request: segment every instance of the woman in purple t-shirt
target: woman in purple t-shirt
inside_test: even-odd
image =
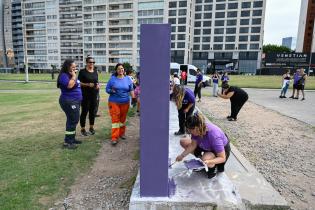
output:
[[[185,149],[178,157],[177,155],[176,161],[182,161],[184,157],[191,153],[195,155],[196,157],[201,158],[204,163],[206,163],[209,169],[207,173],[209,179],[213,178],[216,174],[215,170],[217,167],[217,172],[224,172],[224,168],[225,164],[229,157],[230,153],[230,147],[228,138],[222,130],[214,124],[205,122],[205,118],[199,113],[195,113],[195,114],[189,117],[186,122],[187,131],[191,134],[191,138],[184,138],[180,140],[180,145]]]

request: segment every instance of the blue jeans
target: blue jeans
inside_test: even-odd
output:
[[[288,89],[289,85],[288,83],[284,86],[286,87],[283,87],[282,91],[281,89],[281,95],[285,96],[286,93]]]
[[[62,109],[65,113],[67,118],[66,122],[66,126],[65,137],[64,139],[65,143],[73,144],[75,140],[76,128],[77,125],[79,121],[80,115],[80,105],[81,101],[67,100],[59,98],[59,103]]]

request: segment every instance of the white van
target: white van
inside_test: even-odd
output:
[[[177,73],[178,76],[180,76],[180,64],[176,63],[171,63],[170,66],[170,74],[173,75],[175,73]]]
[[[180,72],[182,71],[186,71],[187,73],[187,82],[192,82],[193,84],[196,80],[197,71],[197,67],[193,65],[189,64],[184,64],[180,65]],[[203,82],[204,86],[210,86],[211,82],[210,77],[209,77],[205,75],[203,75]]]

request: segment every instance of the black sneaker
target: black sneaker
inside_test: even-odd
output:
[[[82,141],[76,140],[74,140],[74,144],[82,144]]]
[[[293,99],[295,97],[293,96],[288,97]]]
[[[111,140],[111,144],[112,146],[116,146],[118,142],[116,141],[118,140]]]
[[[64,148],[69,149],[76,149],[77,147],[77,145],[73,143],[72,144],[68,143],[64,143],[63,146]]]
[[[302,98],[301,101],[305,100],[305,98]]]
[[[124,135],[123,135],[119,137],[121,138],[119,139],[126,140],[126,136]]]
[[[228,119],[232,117],[230,116],[225,117]]]
[[[90,128],[89,131],[90,134],[93,135],[95,134],[95,132],[94,128]]]
[[[100,115],[98,114],[96,114],[95,117],[100,117]]]
[[[85,129],[82,129],[81,131],[81,135],[84,136],[88,136],[88,134]]]
[[[288,98],[286,96],[282,96],[282,98]]]

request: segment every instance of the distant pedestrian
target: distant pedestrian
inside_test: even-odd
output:
[[[63,64],[57,80],[57,87],[61,89],[61,94],[59,99],[59,103],[63,111],[65,112],[67,120],[66,121],[66,125],[64,143],[64,147],[71,149],[76,149],[76,144],[80,144],[82,142],[75,139],[76,133],[76,127],[79,121],[80,113],[80,106],[82,98],[82,94],[81,90],[80,83],[76,76],[76,63],[72,60],[66,59]]]
[[[174,73],[173,76],[173,84],[176,85],[180,85],[180,81],[179,77],[177,73]]]
[[[218,93],[218,96],[225,99],[230,99],[231,105],[231,114],[226,118],[230,121],[235,121],[237,120],[237,116],[240,110],[245,103],[248,99],[248,94],[242,89],[237,87],[231,86],[230,86],[226,83],[227,84],[223,84],[222,88],[223,90],[223,94]]]
[[[295,92],[298,92],[296,91],[297,89],[297,84],[300,77],[300,69],[297,69],[293,76],[293,92],[291,96],[289,98],[295,99],[296,98],[295,96]]]
[[[185,134],[185,123],[187,118],[192,115],[195,105],[195,98],[193,93],[189,88],[185,88],[181,85],[175,85],[173,89],[173,98],[177,107],[178,111],[179,129],[180,130],[174,133],[176,135],[181,135]]]
[[[216,174],[215,169],[217,169],[217,172],[220,173],[224,172],[225,168],[225,164],[229,157],[231,149],[230,148],[229,140],[223,131],[219,127],[212,123],[205,122],[205,118],[199,113],[195,113],[187,119],[186,124],[187,129],[190,134],[191,132],[191,137],[180,139],[180,145],[185,149],[181,154],[177,156],[176,161],[182,161],[184,157],[191,153],[192,154],[199,158],[208,166],[208,170],[207,174],[209,179],[213,178]]]
[[[196,99],[196,96],[198,96],[198,102],[201,102],[201,92],[203,79],[203,75],[201,73],[200,69],[197,69],[197,72],[195,84],[194,95]]]
[[[187,85],[187,72],[185,71],[181,71],[181,84],[183,85]]]
[[[217,97],[218,88],[220,76],[216,70],[212,76],[213,92],[213,96],[216,97]]]
[[[287,90],[288,90],[291,79],[290,71],[291,70],[287,69],[285,74],[283,74],[282,79],[282,86],[281,93],[279,97],[280,98],[286,98],[286,95],[285,97]]]
[[[106,88],[106,92],[110,95],[108,101],[109,112],[112,120],[111,145],[116,145],[119,139],[126,139],[125,133],[126,131],[126,119],[130,104],[130,99],[129,95],[131,95],[133,100],[135,99],[133,84],[130,78],[125,75],[123,64],[118,63],[115,68],[115,72],[108,82]]]
[[[305,100],[305,95],[304,91],[306,79],[307,78],[307,74],[303,72],[305,71],[304,70],[303,68],[300,70],[299,79],[297,83],[297,97],[294,99],[298,99],[299,97],[299,91],[303,92],[302,93],[302,99],[301,99],[302,101]]]

